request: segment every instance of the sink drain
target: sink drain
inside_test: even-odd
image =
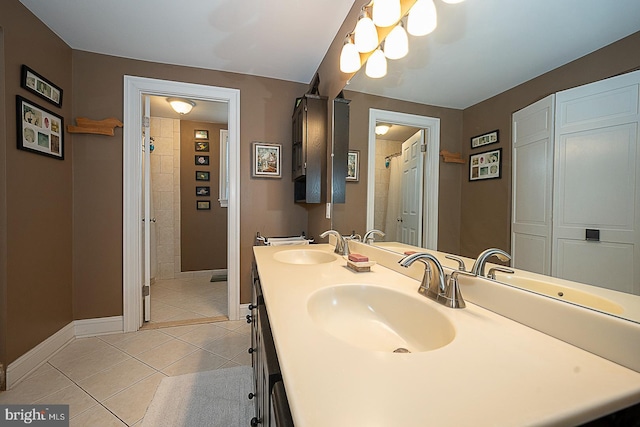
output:
[[[394,350],[393,353],[411,353],[408,349],[404,348],[398,348]]]

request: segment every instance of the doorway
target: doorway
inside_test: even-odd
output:
[[[368,178],[367,201],[367,230],[380,227],[381,222],[376,223],[376,212],[380,206],[376,207],[376,148],[377,144],[376,125],[381,124],[403,127],[409,131],[406,141],[401,141],[400,146],[405,142],[410,154],[411,149],[420,150],[420,146],[424,146],[425,150],[422,165],[417,171],[414,167],[415,176],[413,181],[418,185],[405,185],[401,190],[403,194],[412,195],[407,200],[418,201],[419,205],[411,208],[416,214],[409,215],[418,221],[414,229],[418,236],[414,234],[411,241],[425,248],[437,250],[438,206],[440,126],[440,120],[436,118],[375,109],[370,109],[369,120],[368,145]],[[411,234],[406,227],[398,227],[395,241],[401,240],[403,231],[407,235]],[[389,221],[385,221],[385,228],[389,228]],[[390,163],[395,156],[391,152]],[[400,187],[404,179],[400,178]],[[399,218],[404,218],[401,211]],[[386,161],[387,153],[382,159]],[[400,194],[396,190],[395,195]],[[390,218],[387,214],[386,219]]]
[[[228,316],[230,320],[237,320],[239,315],[239,236],[240,232],[239,215],[239,104],[240,90],[128,76],[125,76],[124,111],[125,125],[123,156],[123,194],[123,312],[124,332],[137,331],[143,323],[142,308],[142,286],[144,261],[142,239],[145,224],[141,213],[142,155],[139,144],[143,120],[142,115],[143,111],[142,100],[143,95],[167,97],[180,97],[200,101],[222,102],[228,104],[228,174],[229,175],[227,241],[228,266],[227,271],[227,298]]]

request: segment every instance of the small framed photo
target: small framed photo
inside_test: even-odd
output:
[[[196,171],[195,173],[195,177],[196,181],[210,181],[210,172],[208,171]]]
[[[281,165],[281,144],[254,142],[252,144],[252,177],[281,178],[282,174]]]
[[[485,145],[496,143],[499,141],[499,130],[494,130],[494,131],[481,135],[476,136],[471,138],[471,148],[476,148]]]
[[[207,141],[196,141],[195,144],[195,151],[198,152],[209,152],[209,142]]]
[[[206,201],[197,200],[196,202],[196,206],[197,210],[209,210],[211,209],[211,205],[210,201],[206,200]]]
[[[206,140],[208,140],[209,139],[209,135],[208,130],[195,130],[195,139]]]
[[[355,182],[359,181],[359,162],[360,152],[357,150],[349,150],[347,158],[347,176],[345,180]]]
[[[195,165],[209,165],[209,156],[207,155],[196,155],[195,158]]]
[[[27,100],[18,95],[16,96],[17,110],[17,148],[23,150],[29,151],[62,160],[64,159],[64,125],[62,117]]]
[[[23,64],[21,71],[21,87],[28,90],[58,107],[62,107],[62,97],[63,93],[62,89],[57,86],[27,66]]]
[[[477,154],[471,155],[469,160],[470,166],[470,171],[469,180],[472,181],[497,178],[501,178],[501,156],[502,148]]]
[[[210,187],[208,186],[196,186],[196,196],[210,196]]]

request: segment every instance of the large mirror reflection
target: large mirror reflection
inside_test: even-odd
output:
[[[572,201],[564,210],[573,214],[593,211],[600,194],[608,206],[613,205],[606,193],[615,194],[616,184],[602,184],[609,173],[601,168],[615,168],[628,182],[630,188],[640,188],[636,164],[640,164],[637,133],[627,133],[627,141],[615,134],[618,154],[626,150],[627,155],[598,163],[593,156],[578,158],[564,167],[569,174],[562,191],[571,191],[559,201],[552,167],[533,156],[529,164],[514,161],[513,114],[553,94],[640,68],[640,60],[635,53],[640,39],[640,5],[627,2],[612,7],[604,2],[584,11],[575,0],[564,3],[540,2],[525,8],[500,0],[447,5],[436,1],[440,26],[426,38],[411,37],[408,57],[388,63],[388,75],[374,80],[360,70],[345,87],[344,96],[351,100],[350,149],[361,151],[360,182],[347,182],[345,205],[335,205],[331,227],[347,234],[354,230],[360,233],[375,228],[385,231],[386,247],[401,251],[404,245],[392,246],[391,241],[474,258],[487,247],[497,247],[515,255],[516,274],[499,274],[496,279],[557,297],[569,288],[579,298],[574,303],[640,322],[640,314],[627,311],[617,302],[605,309],[611,296],[626,292],[629,304],[640,308],[640,260],[639,237],[632,237],[616,223],[623,241],[607,242],[607,226],[582,225],[577,235],[561,243],[553,238],[554,225],[544,223],[554,202]],[[433,118],[440,121],[435,169],[428,164],[420,172],[433,175],[431,180],[416,175],[413,182],[422,184],[423,191],[416,193],[417,185],[402,186],[403,179],[394,174],[403,151],[402,144],[425,133],[427,127],[371,117],[371,109]],[[479,181],[470,180],[469,157],[491,149],[502,149],[501,178]],[[519,222],[512,217],[519,193],[539,195],[521,205],[532,226],[540,219],[549,235],[524,231],[525,240],[517,237]],[[414,226],[405,226],[402,197],[418,206],[420,221]],[[471,148],[471,137],[498,129],[499,141],[485,147]],[[570,283],[552,279],[551,286],[529,271],[599,286],[575,292]],[[638,230],[638,198],[625,190],[623,199],[630,199],[631,229]],[[559,140],[552,130],[556,149],[574,150],[569,136],[577,129],[569,130]],[[466,164],[445,163],[439,155],[440,150],[461,154]],[[374,137],[376,124],[391,124],[390,135]],[[526,147],[552,159],[554,152],[533,143]],[[587,244],[586,229],[600,230],[599,242]],[[429,201],[425,186],[436,181],[435,199]],[[573,204],[579,192],[587,197],[586,209]],[[591,145],[590,152],[611,151],[611,145]],[[524,187],[513,181],[514,172],[532,185]],[[611,249],[605,254],[595,251],[608,245]],[[406,132],[399,137],[391,133],[393,129]],[[518,260],[539,260],[536,265]],[[625,121],[622,130],[634,128]],[[436,220],[429,235],[429,221]],[[599,133],[597,126],[586,132]],[[435,215],[428,215],[429,208],[435,209]]]

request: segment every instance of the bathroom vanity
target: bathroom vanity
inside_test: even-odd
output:
[[[460,277],[463,298],[470,294],[463,309],[447,308],[417,293],[424,267],[418,262],[405,270],[396,263],[403,256],[380,248],[349,242],[375,262],[370,272],[360,273],[347,268],[345,258],[334,253],[332,245],[321,244],[305,247],[254,247],[258,278],[282,381],[277,389],[285,389],[292,420],[298,427],[339,426],[472,425],[578,425],[637,404],[640,400],[640,373],[501,315],[474,303],[472,294],[481,293],[487,279]],[[540,296],[512,288],[499,298],[517,307],[537,306],[529,301]],[[539,317],[562,316],[561,309],[539,312]]]

